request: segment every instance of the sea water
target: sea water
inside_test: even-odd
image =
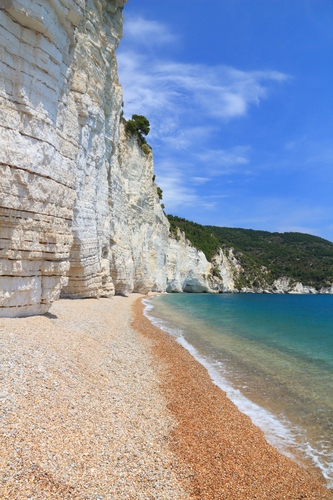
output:
[[[333,487],[333,295],[187,294],[168,294],[146,300],[146,314],[152,322],[172,335],[200,362],[206,367],[213,381],[226,392],[228,397],[264,431],[267,440],[282,452],[295,458],[303,456],[311,460],[327,480],[328,487]]]

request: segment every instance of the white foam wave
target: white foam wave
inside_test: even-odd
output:
[[[237,407],[240,411],[250,417],[251,421],[264,432],[266,440],[283,454],[294,460],[297,460],[296,456],[292,453],[291,449],[299,450],[319,468],[327,482],[327,488],[333,488],[333,461],[329,460],[332,454],[315,449],[306,439],[306,431],[298,427],[294,426],[286,419],[278,418],[269,411],[253,402],[243,395],[239,390],[234,388],[224,374],[226,370],[221,362],[213,361],[199,353],[198,350],[185,339],[181,328],[176,328],[166,321],[150,315],[149,312],[155,308],[150,299],[145,299],[141,302],[145,304],[144,315],[157,327],[173,336],[196,360],[206,368],[211,379],[219,388],[225,392],[227,396]]]

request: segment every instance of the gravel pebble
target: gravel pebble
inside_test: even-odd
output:
[[[94,500],[125,499],[270,500],[333,499],[332,492],[323,487],[321,479],[307,464],[299,465],[283,456],[267,443],[261,431],[227,399],[224,393],[212,383],[205,369],[184,349],[169,336],[152,325],[142,314],[141,296],[134,294],[127,298],[117,296],[111,299],[61,300],[54,304],[50,314],[30,318],[0,319],[1,358],[0,373],[0,427],[1,431],[0,484],[0,498],[26,500],[71,499]]]
[[[177,466],[175,457],[168,445],[170,433],[176,423],[159,388],[160,380],[159,369],[150,351],[149,342],[138,335],[131,326],[131,304],[139,297],[135,293],[128,298],[116,297],[111,299],[61,300],[52,305],[52,314],[26,318],[0,319],[1,355],[0,382],[0,426],[1,430],[0,499],[104,499],[190,499],[178,477],[190,475],[185,466]]]

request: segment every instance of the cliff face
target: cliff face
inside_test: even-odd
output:
[[[114,293],[108,262],[110,258],[110,249],[114,242],[111,222],[112,213],[109,209],[113,202],[109,182],[118,160],[119,124],[122,99],[122,91],[118,82],[115,52],[122,34],[122,17],[121,8],[125,2],[106,2],[87,0],[81,20],[75,35],[75,47],[73,51],[73,63],[70,69],[71,82],[67,99],[68,117],[68,126],[77,145],[76,158],[75,187],[76,197],[73,214],[73,242],[70,253],[70,269],[68,273],[68,283],[62,293],[69,298],[109,296]]]
[[[202,292],[215,293],[219,293],[219,284],[214,278],[211,273],[212,264],[208,262],[203,252],[199,251],[191,245],[182,232],[178,232],[177,239],[169,238],[167,250],[166,263],[165,268],[167,280],[166,292],[181,292],[198,293]]]
[[[153,178],[154,170],[152,153],[147,156],[141,149],[134,137],[127,139],[122,124],[120,128],[121,133],[118,148],[118,161],[114,166],[109,184],[111,204],[109,208],[111,217],[111,227],[113,238],[113,242],[110,252],[110,269],[116,293],[135,292],[145,293],[151,290],[164,291],[166,281],[164,268],[168,243],[169,224],[161,208]]]
[[[209,273],[209,265],[203,256],[184,241],[169,240],[169,225],[162,211],[153,181],[153,155],[145,155],[134,139],[127,139],[121,126],[122,91],[118,81],[115,52],[122,34],[122,10],[125,0],[47,0],[41,3],[36,0],[4,0],[0,9],[0,46],[1,50],[0,85],[0,230],[0,298],[1,316],[11,316],[44,313],[60,295],[74,298],[109,296],[115,293],[136,291],[163,290],[173,282],[175,289],[211,290],[210,284],[203,275]]]
[[[103,271],[100,255],[109,235],[107,206],[109,194],[107,181],[119,131],[119,121],[121,90],[117,81],[115,51],[121,35],[123,1],[55,0],[40,2],[33,0],[5,0],[0,7],[0,46],[1,50],[0,85],[0,132],[1,136],[0,161],[0,221],[1,226],[0,255],[0,305],[4,316],[45,313],[68,281],[67,272],[70,278],[66,290],[76,296],[97,296],[101,288],[106,295],[113,291],[108,272]]]
[[[0,250],[0,302],[5,316],[47,312],[50,303],[57,297],[66,281],[65,275],[69,268],[69,255],[73,239],[72,228],[75,188],[76,163],[79,146],[78,139],[72,126],[70,99],[74,63],[74,51],[76,27],[83,16],[84,2],[69,1],[65,4],[48,2],[5,0],[0,11],[0,46],[1,50],[0,73],[0,134],[1,139],[0,156],[0,227],[1,231]]]

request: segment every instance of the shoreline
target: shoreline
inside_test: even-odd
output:
[[[215,385],[205,368],[183,347],[170,335],[152,324],[144,314],[144,306],[142,300],[136,302],[133,306],[135,316],[134,327],[154,342],[154,354],[164,367],[164,383],[161,388],[170,408],[178,423],[177,427],[172,433],[172,449],[194,473],[191,479],[191,493],[194,498],[248,499],[253,498],[295,499],[302,498],[333,498],[333,492],[325,487],[324,479],[319,472],[303,460],[300,465],[277,450],[267,442],[262,431],[228,399],[225,393]]]
[[[246,343],[237,341],[230,332],[235,330],[221,317],[221,323],[209,323],[215,316],[215,299],[212,303],[212,312],[207,323],[207,315],[209,304],[209,295],[197,301],[179,300],[175,297],[161,297],[156,300],[142,300],[145,305],[144,315],[158,328],[169,334],[193,356],[207,371],[213,383],[219,387],[236,406],[241,413],[248,415],[253,423],[263,431],[267,441],[282,454],[299,463],[304,464],[317,471],[328,489],[333,490],[332,473],[332,436],[329,431],[330,414],[325,406],[325,399],[330,392],[333,380],[326,380],[326,389],[321,385],[325,372],[317,371],[310,361],[297,364],[298,359],[275,350],[265,344],[262,352],[260,343],[250,341],[250,346]],[[201,308],[202,301],[203,310],[192,318],[188,314],[187,306],[190,304]],[[254,331],[251,319],[243,319],[242,331]],[[317,305],[307,311],[308,319],[312,318],[311,312],[318,314]],[[307,372],[308,382],[302,388],[302,375]],[[316,408],[310,407],[311,395],[315,396]],[[242,314],[236,306],[232,316]],[[303,338],[304,331],[298,330],[298,335]],[[302,298],[301,307],[309,302]],[[325,420],[322,416],[326,408]],[[265,299],[264,304],[271,303]],[[226,317],[230,317],[229,309]]]
[[[152,325],[143,313],[142,295],[133,294],[126,298],[117,296],[110,299],[58,300],[47,315],[22,318],[0,318],[0,378],[1,382],[0,399],[2,414],[0,421],[0,497],[5,500],[86,499],[181,500],[206,499],[244,500],[261,499],[333,499],[333,492],[325,488],[321,479],[311,469],[304,469],[282,455],[266,442],[261,430],[252,424],[211,380],[205,368],[168,334]]]

